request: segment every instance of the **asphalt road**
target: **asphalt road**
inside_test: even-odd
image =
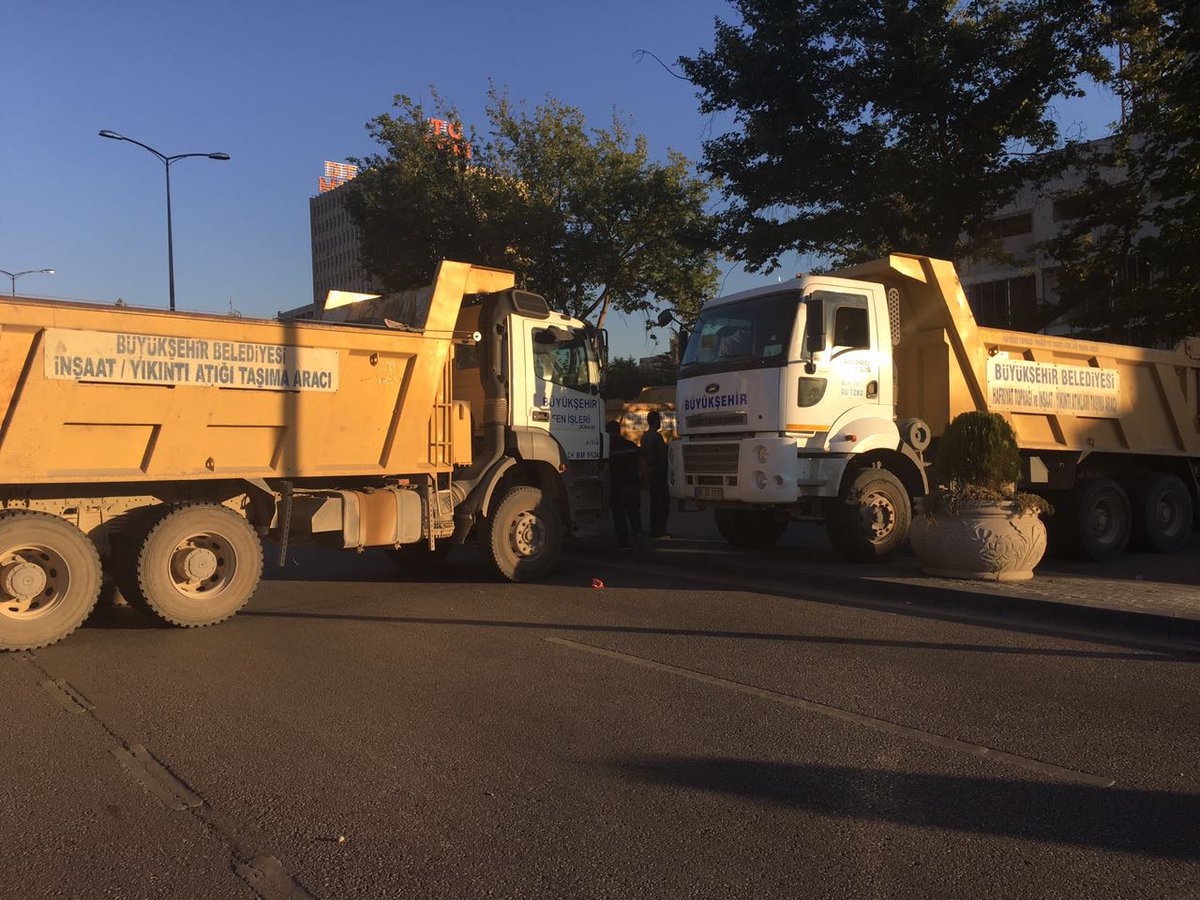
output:
[[[399,574],[385,556],[308,554],[263,585],[248,611],[221,626],[192,632],[155,628],[127,609],[109,610],[64,642],[36,653],[0,656],[0,820],[2,897],[604,897],[1200,897],[1200,654],[1135,638],[1055,633],[1054,624],[1009,622],[856,594],[725,572],[728,550],[715,543],[683,568],[658,565],[651,552],[580,548],[549,584],[492,584],[470,551],[446,561],[439,580]]]

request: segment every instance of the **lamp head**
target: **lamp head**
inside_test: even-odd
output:
[[[100,130],[99,136],[111,139],[121,140],[125,140],[124,136],[110,130]]]
[[[207,154],[208,158],[216,160],[230,160],[229,154],[221,152]]]

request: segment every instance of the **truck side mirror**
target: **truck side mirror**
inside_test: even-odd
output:
[[[816,370],[814,355],[817,352],[825,349],[825,342],[823,301],[815,296],[807,300],[807,308],[802,358],[805,363],[805,370],[807,374],[814,374]]]
[[[674,317],[673,313],[669,310],[662,310],[657,317],[657,324],[661,327],[666,327],[673,321]]]

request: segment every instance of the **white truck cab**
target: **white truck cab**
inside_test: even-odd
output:
[[[603,402],[599,395],[601,372],[600,344],[595,331],[582,321],[551,312],[546,320],[516,318],[513,324],[514,338],[511,343],[513,383],[512,425],[518,428],[539,429],[548,433],[560,444],[567,461],[598,461],[602,458]]]
[[[558,493],[559,507],[570,511],[571,527],[582,534],[596,530],[602,518],[603,401],[600,396],[600,382],[607,355],[606,333],[580,320],[549,310],[541,297],[516,290],[503,308],[463,307],[456,325],[456,334],[480,334],[479,343],[460,346],[456,355],[454,396],[470,402],[477,457],[488,460],[485,467],[496,466],[487,480],[492,483],[502,476]],[[491,493],[484,493],[478,505],[480,514],[486,510]]]
[[[722,535],[741,546],[764,546],[778,540],[792,517],[828,520],[835,547],[853,559],[877,558],[893,552],[905,539],[911,515],[911,496],[926,491],[921,448],[903,440],[894,417],[893,333],[887,291],[883,284],[826,276],[801,276],[793,281],[750,290],[714,300],[703,308],[682,358],[677,390],[678,441],[671,444],[671,489],[674,497],[713,506]]]
[[[1050,498],[1062,548],[1091,560],[1114,559],[1132,539],[1142,547],[1166,552],[1186,547],[1200,502],[1199,338],[1184,339],[1174,350],[1139,348],[983,326],[976,321],[952,262],[916,254],[896,253],[831,273],[812,275],[714,300],[704,305],[682,359],[677,391],[678,441],[671,443],[670,485],[674,496],[713,507],[722,536],[740,546],[761,547],[779,539],[792,518],[824,519],[836,550],[854,560],[879,560],[901,547],[907,536],[914,499],[926,496],[941,434],[963,412],[988,411],[1002,415],[1013,429],[1022,466],[1018,487]]]

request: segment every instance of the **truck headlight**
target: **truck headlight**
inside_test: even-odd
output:
[[[754,479],[756,487],[760,490],[765,490],[768,482],[767,476],[762,471],[756,470],[754,473]]]
[[[769,456],[769,449],[764,445],[757,445],[755,449],[756,457],[760,465],[764,465],[768,462]]]

